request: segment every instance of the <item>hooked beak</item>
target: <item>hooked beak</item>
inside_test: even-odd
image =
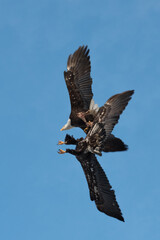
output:
[[[71,125],[71,119],[68,119],[67,123],[62,127],[63,128],[59,130],[63,131],[64,130],[68,130],[74,127],[72,126]]]
[[[63,131],[65,127],[64,126],[59,130],[62,131]]]

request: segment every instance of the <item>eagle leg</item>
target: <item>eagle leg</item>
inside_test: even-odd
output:
[[[61,149],[59,149],[58,153],[61,154],[63,154],[67,152]]]

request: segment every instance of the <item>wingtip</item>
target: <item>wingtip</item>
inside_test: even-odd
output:
[[[119,220],[123,222],[125,222],[124,218],[123,217],[122,215],[121,217],[117,218]]]
[[[134,94],[135,90],[131,90],[127,91],[131,94],[129,95],[132,96]]]

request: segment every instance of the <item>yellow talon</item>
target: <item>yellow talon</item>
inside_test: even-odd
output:
[[[88,132],[88,128],[87,126],[84,130],[85,134],[86,133]]]
[[[62,145],[66,143],[62,141],[60,141],[59,140],[58,145]]]
[[[59,149],[58,153],[61,154],[63,154],[67,152],[61,149]]]

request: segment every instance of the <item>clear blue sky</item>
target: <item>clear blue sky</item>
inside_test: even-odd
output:
[[[22,1],[0,0],[0,7],[0,167],[0,240],[22,240],[82,239],[141,240],[160,239],[160,223],[159,219],[160,211],[160,173],[159,145],[160,127],[159,120],[160,114],[160,2],[156,0],[135,0],[131,1],[105,0],[100,1],[78,0],[32,0]],[[69,98],[63,76],[68,56],[82,44],[87,44],[91,50],[93,89],[95,102],[101,105],[112,95],[130,89],[135,89],[135,94],[114,130],[114,134],[130,146],[127,152],[104,154],[99,160],[116,192],[117,200],[123,213],[126,222],[124,223],[100,213],[96,208],[94,203],[90,201],[87,184],[80,165],[72,155],[57,155],[57,142],[64,139],[66,132],[62,133],[60,129],[67,121],[70,111]],[[82,131],[78,129],[67,131],[77,137],[84,135]]]

